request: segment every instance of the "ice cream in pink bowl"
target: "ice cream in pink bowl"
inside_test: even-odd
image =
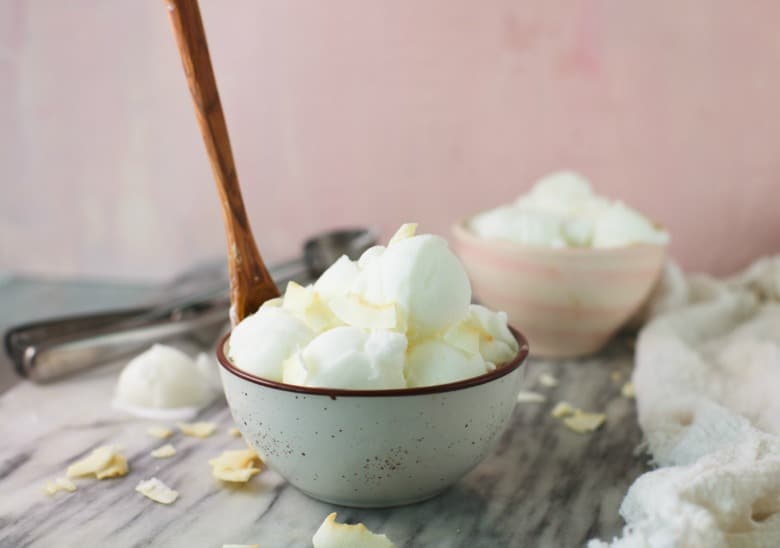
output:
[[[612,202],[593,193],[587,181],[573,173],[558,173],[544,179],[528,194],[515,203],[464,219],[454,225],[455,248],[468,272],[476,298],[487,307],[506,311],[511,324],[521,329],[528,339],[535,355],[546,357],[575,357],[597,352],[627,322],[646,300],[661,273],[666,254],[667,233],[621,202]]]

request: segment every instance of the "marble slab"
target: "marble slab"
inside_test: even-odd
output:
[[[370,529],[387,534],[398,547],[580,547],[591,537],[612,537],[623,527],[617,509],[628,487],[648,466],[635,452],[641,440],[633,401],[620,397],[620,387],[630,372],[632,352],[628,339],[618,339],[599,355],[590,359],[556,362],[533,360],[528,364],[526,388],[547,394],[547,403],[518,403],[511,424],[493,454],[451,489],[429,501],[411,506],[386,509],[355,509],[338,507],[307,498],[271,471],[264,471],[244,487],[227,487],[211,477],[207,461],[225,449],[242,447],[242,441],[227,435],[232,420],[222,398],[204,411],[199,419],[219,422],[219,431],[205,441],[177,434],[170,440],[179,453],[166,461],[151,458],[149,452],[163,443],[145,434],[151,421],[132,418],[112,410],[109,403],[119,363],[45,387],[21,382],[0,396],[0,548],[99,547],[221,547],[223,543],[257,543],[264,547],[311,546],[311,536],[328,513],[337,510],[340,520],[364,522]],[[46,496],[41,489],[46,480],[62,475],[68,464],[101,444],[121,445],[131,467],[127,477],[106,481],[80,480],[78,492]],[[603,429],[587,435],[571,432],[548,413],[559,400],[608,415]],[[180,492],[180,499],[171,506],[158,505],[133,491],[139,481],[155,476]],[[559,378],[559,386],[545,389],[536,382],[543,371]],[[616,370],[623,378],[618,382],[611,377]]]

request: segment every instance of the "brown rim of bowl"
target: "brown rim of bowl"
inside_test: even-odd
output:
[[[225,354],[224,349],[230,335],[230,331],[220,339],[217,349],[217,357],[220,364],[225,370],[236,376],[255,384],[279,390],[304,394],[328,396],[332,399],[339,397],[371,397],[394,396],[409,396],[442,393],[450,392],[483,384],[505,376],[519,367],[524,363],[529,353],[529,346],[525,337],[510,325],[509,329],[519,344],[519,350],[517,355],[512,361],[485,374],[455,382],[444,384],[412,388],[377,390],[359,390],[310,387],[286,384],[258,377],[235,367],[229,360]]]

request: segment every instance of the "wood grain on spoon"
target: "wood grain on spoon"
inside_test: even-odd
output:
[[[266,269],[253,237],[241,194],[226,124],[217,88],[197,0],[165,0],[167,6],[191,93],[197,117],[221,200],[228,247],[228,257],[231,287],[231,319],[234,324],[253,312],[266,300],[279,296],[279,291]]]

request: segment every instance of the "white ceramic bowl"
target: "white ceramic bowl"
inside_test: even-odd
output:
[[[639,244],[616,248],[580,249],[558,249],[527,246],[510,242],[486,239],[475,235],[468,229],[467,219],[453,226],[454,246],[470,277],[475,296],[487,307],[507,312],[511,324],[517,326],[528,338],[534,355],[557,358],[582,356],[596,352],[625,324],[647,299],[662,271],[667,249],[663,245]]]
[[[489,454],[510,420],[522,379],[523,365],[528,353],[528,345],[523,336],[513,330],[521,349],[514,360],[490,373],[450,384],[409,389],[385,390],[345,390],[302,387],[261,379],[238,369],[226,358],[227,335],[218,347],[217,353],[223,385],[233,418],[247,441],[256,449],[267,465],[303,492],[317,499],[346,506],[365,507],[384,507],[412,503],[432,497],[454,483]]]

